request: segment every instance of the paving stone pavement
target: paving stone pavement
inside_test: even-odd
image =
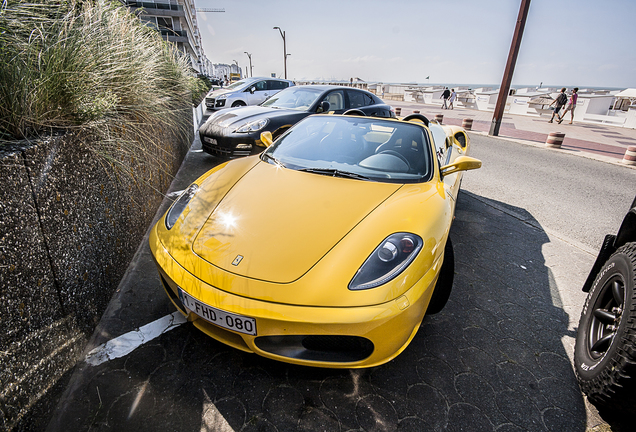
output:
[[[229,348],[204,335],[190,324],[183,325],[142,346],[126,356],[95,366],[79,364],[47,431],[108,431],[112,430],[165,431],[493,431],[585,431],[604,424],[586,404],[576,382],[570,360],[575,330],[585,295],[578,291],[594,258],[590,254],[545,233],[526,211],[518,207],[507,213],[501,204],[461,191],[451,235],[456,261],[454,289],[448,304],[440,314],[426,317],[412,343],[399,357],[380,367],[357,370],[334,370],[303,367],[276,362]],[[93,338],[89,348],[175,311],[162,290],[146,246],[142,244],[135,264],[120,287]],[[215,162],[207,155],[197,154],[202,160]]]

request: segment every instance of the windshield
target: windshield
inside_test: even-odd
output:
[[[224,88],[227,90],[232,90],[237,89],[246,85],[248,81],[244,80],[240,80]]]
[[[333,176],[346,177],[385,182],[402,182],[407,183],[427,181],[432,177],[433,167],[431,148],[424,128],[420,125],[374,118],[362,118],[341,116],[315,115],[307,118],[296,125],[263,153],[262,160],[280,165],[286,168]]]
[[[308,88],[296,87],[290,87],[277,93],[266,101],[261,104],[261,106],[273,108],[290,109],[305,111],[309,109],[312,105],[322,93],[322,90]]]

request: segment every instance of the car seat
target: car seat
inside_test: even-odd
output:
[[[329,94],[326,100],[330,103],[330,107],[329,110],[332,111],[340,110],[344,109],[344,105],[343,101],[342,94],[337,92],[332,92],[334,93]]]
[[[394,151],[400,154],[408,161],[410,169],[409,170],[410,173],[422,173],[425,165],[423,144],[422,143],[422,132],[415,130],[402,131],[396,130],[388,141],[378,146],[375,151],[375,155],[387,151]]]

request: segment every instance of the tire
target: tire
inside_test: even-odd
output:
[[[446,243],[444,253],[444,259],[435,288],[427,309],[425,314],[435,314],[440,312],[446,304],[450,296],[454,278],[454,253],[450,237],[449,235]]]
[[[591,288],[581,315],[576,340],[574,356],[575,369],[579,385],[590,401],[600,409],[625,414],[636,414],[636,242],[630,242],[621,247],[608,259],[599,272]]]
[[[233,107],[241,107],[246,106],[246,103],[242,101],[238,100],[240,101],[236,101],[230,106]]]

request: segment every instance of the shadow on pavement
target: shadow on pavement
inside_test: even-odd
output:
[[[568,332],[568,317],[563,310],[550,270],[544,264],[541,246],[549,240],[545,232],[497,210],[469,193],[461,192],[451,233],[456,259],[454,289],[447,307],[437,315],[426,317],[414,340],[402,354],[386,365],[364,370],[326,370],[287,365],[228,348],[186,323],[137,349],[125,357],[96,366],[80,365],[48,431],[112,430],[249,431],[327,430],[332,431],[368,430],[417,431],[586,431],[586,408],[561,340]],[[102,326],[102,333],[115,336],[174,311],[163,292],[155,270],[144,265],[143,281],[137,283],[133,277],[129,289],[123,289],[120,312],[109,317],[116,331]],[[533,220],[525,210],[515,207],[515,212]]]

